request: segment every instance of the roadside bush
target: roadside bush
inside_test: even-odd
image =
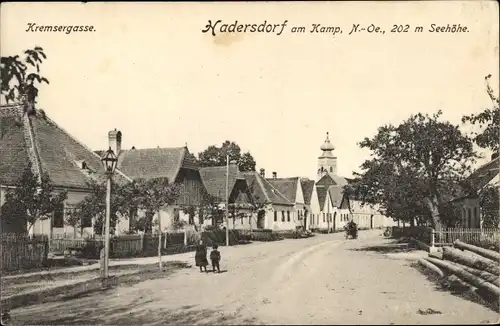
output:
[[[220,245],[226,245],[226,230],[218,230],[208,231],[202,232],[202,238],[204,242],[207,246],[211,246],[215,244]],[[229,230],[229,245],[234,245],[240,243],[242,239],[239,233],[239,230]]]
[[[263,242],[276,241],[283,240],[284,238],[283,236],[275,232],[264,230],[256,230],[251,233],[251,240],[254,241],[259,241]]]

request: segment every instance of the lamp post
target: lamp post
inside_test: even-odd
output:
[[[104,166],[107,179],[106,200],[105,232],[104,257],[103,268],[103,272],[102,277],[107,280],[108,276],[109,260],[110,230],[111,190],[111,183],[112,177],[116,168],[117,162],[117,157],[110,146],[109,148],[105,153],[101,160]]]

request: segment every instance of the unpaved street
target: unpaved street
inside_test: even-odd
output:
[[[177,324],[428,324],[447,324],[492,323],[498,320],[497,312],[440,290],[410,265],[409,254],[386,254],[375,249],[390,242],[382,238],[380,230],[361,232],[358,240],[345,240],[342,233],[329,235],[318,235],[314,238],[266,243],[256,243],[230,248],[220,248],[222,255],[221,268],[226,272],[219,274],[201,273],[194,267],[181,270],[166,278],[146,281],[130,286],[122,286],[104,293],[95,293],[65,301],[42,304],[11,311],[13,324]],[[417,311],[430,309],[441,313],[422,315]],[[181,257],[192,257],[193,253]]]

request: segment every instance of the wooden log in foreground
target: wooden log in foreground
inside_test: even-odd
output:
[[[424,258],[420,258],[418,261],[421,265],[429,269],[437,274],[441,277],[444,277],[445,275],[443,271],[438,267],[434,264]]]
[[[479,277],[484,280],[497,286],[498,287],[500,287],[500,277],[490,273],[467,266],[463,265],[458,266],[462,268],[466,271],[474,275]]]
[[[443,250],[443,259],[444,259],[460,263],[460,264],[464,265],[481,270],[483,270],[498,276],[500,273],[499,265],[494,261],[488,259],[473,253],[469,254],[465,253],[460,250],[452,248],[444,247]]]
[[[454,247],[464,250],[468,250],[484,257],[492,260],[498,263],[500,262],[500,253],[495,251],[483,248],[469,244],[463,242],[457,239],[454,243]]]
[[[429,255],[428,256],[432,258],[440,259],[441,260],[443,259],[443,255],[442,252],[431,252],[427,254]]]
[[[439,267],[443,268],[459,277],[463,280],[478,288],[483,289],[497,296],[500,296],[500,288],[472,274],[459,267],[455,264],[442,260],[431,258],[426,259]]]

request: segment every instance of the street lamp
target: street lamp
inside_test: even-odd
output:
[[[109,148],[104,154],[101,160],[105,169],[105,173],[107,178],[106,201],[105,239],[103,270],[102,278],[106,279],[108,278],[109,256],[109,241],[110,225],[111,185],[111,180],[117,165],[117,157],[110,146]]]

